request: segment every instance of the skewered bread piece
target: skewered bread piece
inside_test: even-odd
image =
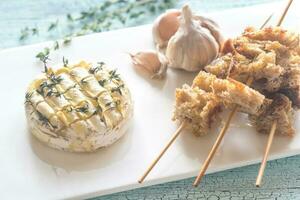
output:
[[[281,83],[279,91],[289,97],[295,107],[300,108],[300,60],[299,58],[298,64],[293,65],[289,65],[289,68],[286,69],[285,72],[280,78]]]
[[[233,107],[234,105],[238,105],[240,111],[252,114],[257,114],[263,111],[265,107],[271,102],[258,92],[239,82],[232,79],[219,79],[214,75],[201,71],[194,79],[192,87],[185,85],[181,88],[176,90],[175,107],[173,119],[181,122],[185,122],[192,130],[197,135],[202,135],[208,132],[211,127],[212,122],[215,121],[218,112],[220,112],[222,106]]]
[[[187,124],[187,128],[191,129],[194,134],[199,136],[206,134],[211,127],[211,125],[216,119],[217,115],[221,110],[221,103],[219,99],[211,92],[207,92],[197,87],[191,87],[185,84],[182,88],[176,89],[175,100],[175,109],[174,111],[173,120],[177,120],[181,122],[185,122]]]
[[[245,113],[254,114],[258,113],[264,105],[266,100],[265,96],[261,94],[253,89],[242,83],[229,78],[225,79],[218,79],[215,75],[211,74],[201,71],[195,78],[193,82],[193,87],[198,87],[209,92],[213,92],[226,106],[238,105],[240,110]]]
[[[294,33],[284,30],[278,26],[273,28],[267,28],[260,30],[255,30],[254,28],[250,28],[246,29],[242,37],[241,37],[236,40],[234,45],[237,52],[249,55],[249,51],[243,47],[251,45],[256,45],[263,52],[274,52],[276,55],[276,64],[281,66],[283,70],[278,78],[277,74],[273,79],[257,79],[258,81],[252,86],[261,91],[271,93],[280,91],[286,93],[292,100],[294,105],[299,106],[300,104],[299,93],[299,89],[294,82],[300,82],[296,79],[299,79],[299,67],[300,55],[297,50],[299,47],[299,34]],[[248,41],[240,42],[241,38]],[[260,55],[253,55],[258,57]]]
[[[26,94],[25,109],[30,131],[41,141],[52,147],[63,150],[78,152],[87,152],[94,151],[99,148],[112,144],[124,134],[127,128],[128,122],[132,114],[132,104],[129,91],[128,89],[115,70],[110,70],[101,63],[96,67],[83,61],[75,65],[61,68],[54,70],[50,68],[45,73],[31,83]]]
[[[248,77],[252,77],[255,80],[251,86],[261,92],[266,93],[282,92],[290,98],[295,106],[300,107],[300,101],[299,84],[300,72],[299,65],[300,61],[299,42],[299,35],[285,30],[279,27],[275,27],[273,28],[266,28],[261,30],[257,30],[253,28],[247,28],[243,34],[243,35],[233,40],[231,45],[227,45],[227,47],[231,47],[231,50],[226,49],[227,52],[231,52],[222,57],[205,68],[209,72],[214,74],[222,78],[229,76],[244,83]]]
[[[254,125],[258,132],[264,133],[268,134],[270,132],[273,122],[276,121],[277,123],[276,134],[280,134],[289,136],[293,136],[295,134],[295,130],[293,127],[293,121],[294,111],[292,107],[292,103],[289,99],[289,98],[282,94],[275,94],[273,98],[272,99],[272,103],[268,106],[266,108],[260,115],[249,115],[250,122]]]
[[[229,53],[217,59],[209,65],[205,67],[206,71],[215,75],[220,78],[225,78],[229,76],[234,79],[245,83],[249,76],[253,77],[255,80],[264,79],[271,81],[279,77],[282,73],[284,69],[279,65],[276,64],[276,54],[273,52],[263,52],[257,56],[254,60],[250,59],[243,55],[236,52],[232,53]]]
[[[277,26],[278,27],[269,27],[261,29],[256,29],[252,27],[248,28],[246,28],[244,34],[243,32],[243,36],[245,36],[251,39],[259,41],[277,41],[281,44],[284,45],[290,49],[292,49],[296,48],[299,44],[299,34],[289,31],[285,30],[281,27]]]

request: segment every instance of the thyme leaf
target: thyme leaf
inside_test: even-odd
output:
[[[68,67],[69,62],[68,59],[66,59],[63,55],[63,65],[64,67]]]
[[[90,75],[91,74],[94,74],[98,72],[100,69],[97,67],[92,68],[92,66],[89,70]]]
[[[55,50],[59,49],[59,43],[60,42],[56,41],[54,43],[53,49]]]
[[[67,17],[67,20],[72,22],[73,20],[74,22],[74,18],[73,17],[69,12],[66,17]]]
[[[120,79],[121,81],[120,77],[119,73],[118,75],[116,70],[117,69],[109,71],[109,79],[112,80],[114,79],[119,81]]]
[[[92,116],[95,115],[96,115],[102,112],[102,109],[99,105],[95,108],[97,109],[93,112]]]
[[[57,28],[59,20],[58,19],[54,22],[50,23],[49,28],[48,26],[48,31],[50,31],[56,28]]]
[[[92,74],[94,74],[98,72],[99,71],[103,70],[103,67],[105,63],[103,62],[98,62],[96,67],[92,67],[89,69],[89,73]]]
[[[25,29],[21,29],[20,34],[19,40],[22,41],[26,39],[31,35],[33,36],[38,34],[39,32],[38,28],[36,27],[30,28],[28,27],[23,28]]]
[[[25,97],[25,104],[30,103],[31,105],[32,101],[31,103],[31,98],[33,94],[33,92],[26,92]]]
[[[66,45],[70,44],[72,40],[73,39],[69,36],[65,37],[63,40],[63,44]]]
[[[124,88],[124,84],[122,84],[120,85],[115,87],[111,89],[112,94],[114,92],[120,93],[118,94],[122,95],[122,88]]]
[[[84,85],[88,83],[86,79],[91,78],[89,76],[84,78],[79,82],[83,85]]]
[[[42,125],[51,127],[55,129],[56,128],[58,127],[53,125],[52,125],[47,117],[44,116],[41,112],[37,111],[36,112],[38,116],[38,120],[42,122]]]
[[[103,87],[104,87],[107,81],[106,79],[102,79],[104,80],[99,80],[98,83]]]
[[[75,111],[78,112],[83,113],[87,113],[89,110],[89,106],[90,105],[86,104],[80,107],[75,108]]]

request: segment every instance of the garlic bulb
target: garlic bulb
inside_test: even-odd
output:
[[[172,10],[168,10],[164,13],[159,16],[155,21],[153,25],[152,32],[154,40],[154,42],[159,46],[157,47],[162,48],[166,46],[170,38],[175,34],[178,29],[179,25],[179,17],[181,12],[179,10],[173,9]]]
[[[162,78],[165,74],[167,67],[167,61],[164,55],[158,52],[151,50],[147,50],[149,51],[145,51],[139,52],[135,54],[130,54],[132,61],[133,65],[138,68],[140,68],[146,71],[153,76],[151,77],[154,78]]]
[[[177,31],[170,39],[167,46],[166,51],[166,56],[169,62],[169,66],[175,68],[180,68],[189,71],[197,71],[201,70],[214,59],[216,58],[223,42],[223,38],[219,32],[217,26],[207,20],[205,20],[206,18],[194,16],[188,5],[185,5],[182,9],[182,16],[180,20],[180,25]]]

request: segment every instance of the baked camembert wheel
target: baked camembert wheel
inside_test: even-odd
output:
[[[56,70],[50,68],[46,68],[46,72],[31,83],[27,91],[25,99],[25,105],[26,115],[30,130],[33,135],[41,141],[52,147],[62,150],[74,152],[90,152],[102,147],[107,146],[115,142],[125,133],[132,114],[133,107],[129,91],[125,84],[115,70],[111,70],[106,67],[104,63],[98,63],[96,67],[84,61],[82,61],[77,64],[63,67]]]

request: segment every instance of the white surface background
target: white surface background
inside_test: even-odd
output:
[[[176,70],[169,70],[167,79],[163,81],[152,80],[142,73],[135,70],[131,67],[130,60],[126,52],[133,52],[145,49],[153,48],[151,36],[151,26],[133,28],[81,37],[74,40],[71,45],[52,56],[52,64],[58,64],[64,54],[71,62],[83,59],[94,62],[103,60],[110,65],[117,68],[131,90],[135,105],[135,110],[133,123],[126,136],[110,147],[91,154],[75,154],[62,152],[48,148],[31,137],[27,130],[23,105],[25,91],[28,84],[42,70],[42,66],[34,58],[35,54],[48,44],[41,44],[2,51],[0,55],[2,75],[0,85],[2,110],[0,114],[1,127],[0,142],[0,199],[58,199],[74,197],[85,197],[105,194],[138,187],[137,180],[152,160],[170,137],[177,127],[171,120],[174,98],[174,90],[185,82],[190,83],[195,75]],[[216,128],[208,135],[198,138],[189,133],[183,133],[162,159],[147,179],[145,185],[164,182],[189,177],[195,175],[209,151],[220,129]],[[209,169],[210,172],[241,166],[260,161],[268,135],[260,135],[252,128],[246,125],[247,121],[244,115],[238,113]],[[212,16],[222,27],[227,36],[237,35],[248,25],[259,27],[272,11],[281,10],[283,3],[222,12]],[[276,158],[300,153],[300,137],[298,133],[294,138],[276,136],[271,151],[271,157]],[[295,1],[283,25],[299,29],[299,1]],[[299,133],[299,115],[297,115],[295,125]]]

